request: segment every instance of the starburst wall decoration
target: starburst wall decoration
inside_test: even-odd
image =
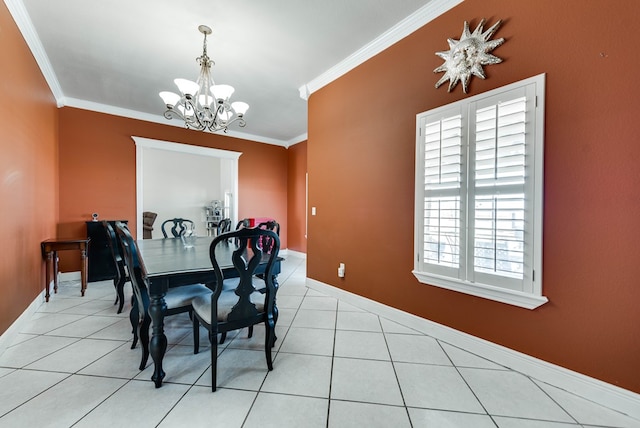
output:
[[[482,66],[500,63],[502,59],[488,53],[504,43],[504,38],[488,41],[498,29],[502,21],[498,21],[485,32],[482,31],[486,19],[482,19],[474,31],[470,33],[468,21],[464,21],[464,28],[460,40],[448,39],[450,50],[434,53],[444,60],[444,64],[434,69],[434,73],[441,72],[446,72],[435,85],[436,89],[449,79],[448,93],[452,91],[458,82],[462,82],[463,92],[467,93],[470,79],[472,75],[484,79],[486,77]]]

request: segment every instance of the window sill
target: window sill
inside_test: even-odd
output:
[[[548,302],[547,297],[487,285],[460,281],[456,281],[436,275],[423,272],[414,271],[411,271],[417,279],[422,283],[463,293],[512,305],[532,310]]]

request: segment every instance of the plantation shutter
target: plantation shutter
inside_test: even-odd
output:
[[[544,76],[540,75],[493,91],[468,98],[417,115],[416,130],[415,258],[413,274],[424,283],[534,309],[548,300],[542,294],[542,235],[544,100]]]
[[[463,212],[464,169],[463,136],[463,115],[458,108],[425,118],[424,129],[424,211],[423,262],[438,266],[443,270],[459,268],[460,264]],[[459,274],[449,272],[450,276]]]
[[[527,161],[529,157],[527,153],[527,110],[528,106],[525,88],[520,88],[470,104],[470,132],[473,142],[469,151],[472,179],[469,189],[469,246],[466,253],[472,260],[468,274],[468,280],[494,284],[521,291],[525,268],[525,236],[527,232],[525,225],[528,219],[526,196]]]

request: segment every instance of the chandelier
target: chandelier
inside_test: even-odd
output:
[[[165,91],[158,93],[168,107],[163,116],[169,120],[176,118],[184,120],[186,128],[204,131],[208,130],[212,132],[222,131],[227,132],[228,126],[236,121],[240,128],[246,125],[244,115],[250,106],[246,103],[237,101],[230,104],[230,98],[234,91],[233,86],[221,84],[216,85],[211,76],[211,67],[215,63],[207,56],[207,36],[213,32],[208,26],[201,25],[197,28],[204,36],[203,51],[202,55],[196,59],[200,66],[200,72],[196,82],[180,78],[174,80],[181,94]]]

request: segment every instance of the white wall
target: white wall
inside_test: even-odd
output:
[[[142,211],[154,211],[158,216],[153,226],[152,238],[162,238],[161,224],[166,220],[177,217],[187,218],[195,222],[197,234],[207,235],[204,208],[214,200],[224,200],[225,193],[231,194],[230,218],[235,222],[237,214],[238,182],[238,162],[241,152],[236,152],[188,145],[138,137],[132,137],[136,145],[136,206],[138,231],[142,226]]]
[[[204,211],[204,206],[210,204],[212,200],[221,200],[224,195],[221,183],[221,159],[193,154],[154,149],[145,149],[143,170],[142,175],[144,190],[142,201],[144,211],[151,211],[158,214],[154,226],[152,238],[162,238],[162,232],[160,227],[163,221],[176,217],[186,218],[195,222],[197,234],[206,234]]]

